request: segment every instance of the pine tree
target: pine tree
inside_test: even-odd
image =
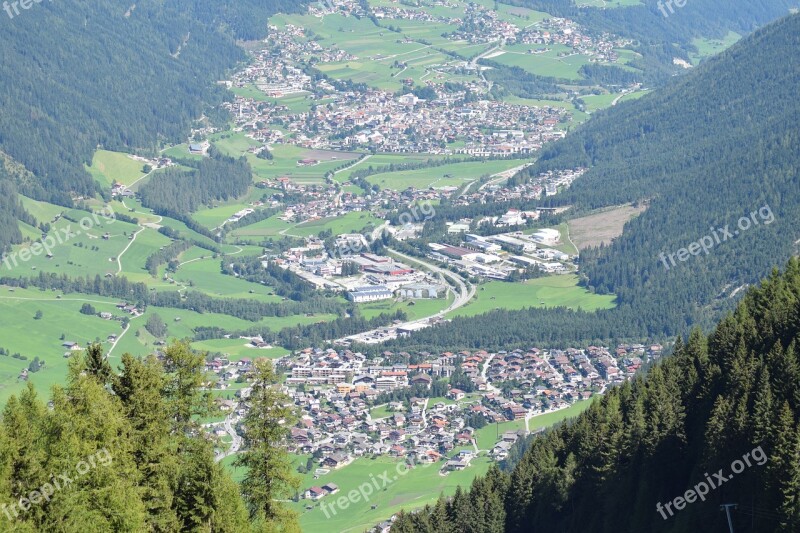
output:
[[[85,364],[87,373],[95,377],[101,385],[106,385],[110,383],[113,372],[110,365],[104,355],[102,347],[99,343],[93,343],[86,349]]]
[[[278,522],[285,527],[296,528],[296,518],[293,513],[286,512],[275,500],[292,494],[299,486],[299,482],[294,476],[291,463],[286,452],[282,447],[295,420],[295,413],[290,401],[275,385],[277,379],[270,360],[260,359],[254,363],[252,374],[252,387],[248,397],[249,409],[242,423],[244,434],[244,444],[246,451],[237,458],[235,465],[247,468],[247,473],[242,483],[242,492],[249,505],[251,517],[261,520]]]

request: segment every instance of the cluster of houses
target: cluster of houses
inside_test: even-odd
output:
[[[629,46],[632,41],[605,33],[594,37],[578,24],[569,19],[553,17],[554,18],[545,19],[534,26],[521,31],[514,37],[514,42],[526,44],[545,45],[552,45],[559,44],[569,47],[572,53],[582,54],[590,57],[592,62],[613,63],[619,61],[619,55],[616,50]],[[529,50],[529,53],[540,53],[546,50],[539,47]]]
[[[234,101],[224,104],[235,119],[236,125],[257,141],[267,144],[290,142],[307,148],[349,150],[370,148],[383,152],[444,154],[461,153],[479,156],[495,156],[533,152],[549,141],[562,137],[565,132],[557,127],[571,117],[563,107],[515,105],[499,101],[473,98],[486,90],[479,77],[456,86],[430,80],[425,84],[434,91],[435,97],[423,99],[412,93],[399,95],[388,91],[349,85],[341,86],[326,80],[314,80],[301,68],[300,64],[340,63],[358,59],[378,61],[391,59],[379,57],[359,58],[341,50],[322,46],[302,28],[290,24],[280,28],[273,26],[263,48],[253,52],[252,63],[235,74],[229,85],[242,90],[255,86],[269,96],[276,97],[305,93],[312,102],[320,101],[308,110],[290,111],[285,106],[248,97],[240,90]]]
[[[478,417],[489,424],[528,419],[537,414],[555,411],[589,398],[629,379],[644,365],[661,358],[662,345],[622,344],[614,348],[591,346],[585,349],[536,349],[490,352],[486,350],[416,354],[385,352],[378,358],[371,359],[349,349],[307,348],[276,360],[277,369],[286,375],[284,387],[301,414],[299,422],[292,428],[288,446],[292,452],[313,456],[317,476],[345,466],[360,456],[387,456],[401,458],[415,464],[436,464],[443,475],[450,471],[467,468],[477,453],[484,452],[497,461],[506,458],[513,443],[527,431],[523,430],[503,431],[490,449],[477,451],[476,430],[467,422]],[[452,376],[458,370],[468,378],[472,393],[450,386],[437,390],[441,396],[432,399],[434,382]],[[322,485],[307,488],[305,497],[315,500],[335,492],[336,488]],[[401,401],[387,395],[410,387],[416,395]],[[208,368],[219,373],[230,372],[223,360]]]

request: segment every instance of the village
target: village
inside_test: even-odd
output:
[[[515,104],[487,96],[491,86],[479,72],[485,68],[472,61],[463,60],[430,67],[430,77],[414,90],[415,80],[401,77],[407,66],[401,57],[390,64],[405,90],[395,92],[351,81],[310,75],[308,68],[326,64],[366,61],[385,61],[391,58],[380,54],[363,57],[329,46],[321,45],[311,31],[293,24],[270,26],[270,34],[261,48],[252,51],[251,63],[226,83],[228,87],[242,90],[232,102],[224,104],[235,119],[236,127],[258,142],[268,146],[287,143],[310,149],[375,150],[386,153],[464,154],[483,157],[533,153],[548,142],[563,137],[565,124],[571,120],[571,115],[563,106]],[[450,18],[431,15],[424,10],[385,6],[370,8],[376,20],[436,21],[460,27],[447,38],[472,43],[498,43],[500,47],[517,43],[534,45],[525,53],[536,54],[549,49],[536,47],[552,45],[568,47],[569,53],[589,56],[593,62],[615,63],[618,58],[614,50],[630,43],[607,35],[591,37],[571,20],[554,18],[519,26],[500,19],[495,11],[476,4],[467,4],[464,17]],[[310,6],[308,13],[320,17],[330,14],[364,17],[363,6],[353,0]],[[293,109],[277,100],[268,101],[248,95],[249,86],[274,99],[301,95],[309,102],[309,109]],[[458,83],[448,82],[444,72],[465,72]],[[507,53],[501,49],[484,56],[488,59]],[[446,1],[434,5],[449,6]]]
[[[643,367],[661,358],[662,345],[622,344],[613,349],[597,346],[566,350],[538,348],[498,352],[476,351],[408,354],[385,351],[373,359],[348,349],[307,348],[273,361],[283,377],[283,388],[300,413],[299,423],[291,429],[289,451],[311,457],[309,464],[320,484],[302,488],[300,496],[315,501],[336,492],[337,486],[325,484],[325,474],[344,467],[358,457],[377,456],[393,457],[414,464],[434,464],[442,475],[469,468],[473,458],[486,455],[495,461],[504,461],[515,441],[531,432],[530,421],[538,415],[555,412],[588,400],[630,379]],[[221,359],[208,360],[207,367],[217,380],[214,387],[222,390],[245,377],[253,361],[245,357],[236,363]],[[230,413],[225,424],[211,424],[208,429],[222,436],[246,411],[249,388],[237,389],[235,400],[219,400],[220,408]],[[493,443],[483,450],[477,441]],[[242,339],[256,344],[258,339]]]

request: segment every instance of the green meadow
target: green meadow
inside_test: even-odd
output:
[[[465,306],[451,312],[446,316],[473,316],[497,309],[510,309],[515,310],[531,307],[568,307],[575,310],[594,311],[600,309],[609,309],[614,307],[615,296],[593,294],[578,285],[577,275],[566,274],[543,277],[516,283],[497,281],[490,281],[479,285],[474,299]]]
[[[415,320],[431,316],[445,309],[452,303],[453,299],[452,294],[448,294],[448,298],[431,299],[399,300],[388,300],[359,304],[358,308],[363,316],[368,319],[372,318],[382,313],[390,314],[400,310],[406,313],[408,320]]]
[[[29,381],[34,384],[41,395],[48,396],[51,385],[63,383],[66,377],[68,359],[63,357],[67,349],[61,345],[66,341],[77,342],[83,347],[96,340],[104,341],[109,335],[121,333],[121,322],[101,319],[97,316],[90,316],[79,313],[83,303],[90,302],[98,312],[107,311],[121,317],[121,312],[115,308],[115,300],[101,297],[70,294],[62,296],[60,292],[15,288],[0,286],[0,346],[12,353],[19,353],[29,359],[25,361],[6,356],[0,356],[0,404],[4,404],[11,394],[18,394],[24,386],[24,381],[18,379],[19,374],[36,356],[46,364],[39,372],[29,374]],[[36,319],[37,312],[41,312],[41,318]]]
[[[330,230],[333,235],[339,235],[347,233],[358,233],[369,226],[376,227],[384,222],[368,212],[358,212],[354,211],[338,217],[323,218],[311,221],[307,221],[293,226],[284,234],[300,237],[317,235],[323,231]]]
[[[142,172],[144,164],[140,161],[135,160],[127,154],[123,153],[104,150],[99,150],[95,152],[91,166],[87,166],[86,169],[94,178],[99,183],[106,187],[110,187],[115,181],[126,185],[130,185],[146,174]]]
[[[354,533],[364,531],[403,508],[416,508],[435,501],[441,494],[452,495],[458,486],[466,487],[470,485],[475,476],[485,474],[490,465],[489,459],[481,457],[473,460],[469,468],[459,472],[452,472],[445,476],[438,474],[443,463],[428,465],[419,465],[406,471],[401,461],[386,457],[376,459],[360,458],[349,465],[325,475],[315,481],[313,471],[302,478],[301,490],[332,482],[339,486],[340,492],[316,502],[304,500],[289,505],[300,513],[300,521],[303,531],[314,532],[324,532],[333,531]],[[388,474],[390,483],[383,487],[379,479],[379,489],[369,496],[369,500],[350,503],[346,510],[338,508],[335,514],[330,509],[327,517],[320,506],[323,502],[329,506],[341,497],[365,483],[370,483],[384,473]],[[311,505],[313,509],[307,510],[306,505]]]
[[[476,180],[482,176],[495,174],[526,163],[525,159],[515,159],[511,160],[493,160],[447,164],[441,166],[376,174],[366,177],[367,181],[383,188],[401,191],[411,187],[421,189],[462,185],[466,182]]]

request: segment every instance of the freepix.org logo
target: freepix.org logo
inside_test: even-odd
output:
[[[760,208],[749,213],[749,215],[740,217],[735,225],[737,229],[731,228],[731,223],[718,228],[711,227],[708,234],[672,253],[661,252],[658,256],[667,271],[676,266],[676,257],[678,262],[686,262],[690,257],[702,254],[708,255],[714,247],[718,246],[739,236],[751,228],[762,224],[766,226],[771,224],[775,221],[775,217],[769,205],[765,205]]]
[[[107,206],[103,210],[84,217],[77,222],[80,229],[75,229],[69,224],[54,231],[29,245],[9,254],[3,254],[0,263],[9,271],[26,262],[30,261],[33,257],[44,254],[48,257],[52,256],[54,249],[61,245],[65,244],[76,237],[103,223],[110,224],[116,222],[116,215],[111,207]]]
[[[16,16],[21,14],[21,10],[28,10],[35,5],[43,3],[46,0],[14,0],[10,2],[7,0],[3,2],[3,10],[6,12],[10,19],[12,19]],[[52,0],[47,0],[48,2],[52,2]]]

